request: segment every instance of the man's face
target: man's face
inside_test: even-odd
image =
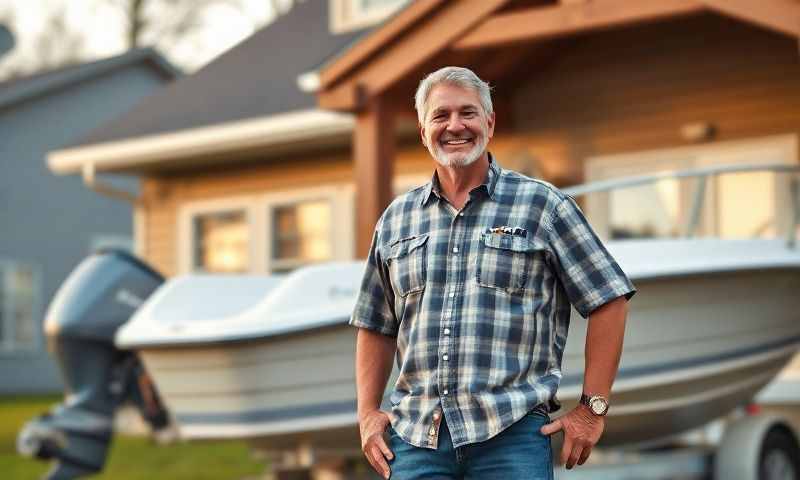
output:
[[[487,115],[482,108],[478,94],[474,90],[447,83],[440,83],[432,89],[428,97],[428,107],[424,121],[420,128],[422,141],[436,161],[443,166],[452,167],[462,167],[471,164],[482,156],[490,139],[493,137],[495,114]]]

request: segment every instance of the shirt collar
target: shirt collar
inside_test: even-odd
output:
[[[484,182],[473,190],[481,190],[485,191],[490,199],[495,200],[495,188],[500,176],[501,169],[497,164],[492,154],[488,152],[489,167]],[[441,198],[439,181],[437,172],[435,170],[432,179],[426,184],[422,194],[421,205],[423,206],[427,204],[432,194],[436,195],[437,198]]]

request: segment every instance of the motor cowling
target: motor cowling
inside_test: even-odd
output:
[[[46,478],[53,480],[66,480],[96,473],[103,468],[113,433],[114,414],[121,405],[132,402],[155,431],[168,425],[168,416],[136,353],[117,349],[114,344],[114,334],[164,281],[162,276],[143,262],[129,254],[116,250],[105,250],[93,254],[80,263],[57,291],[46,313],[44,328],[49,350],[58,364],[65,389],[64,401],[49,413],[36,418],[26,424],[18,436],[18,449],[21,454],[42,459],[54,459],[55,463]]]

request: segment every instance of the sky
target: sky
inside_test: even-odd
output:
[[[113,6],[116,0],[0,0],[0,18],[10,10],[14,12],[14,23],[6,26],[16,35],[16,47],[0,59],[0,80],[7,77],[12,70],[29,72],[37,67],[37,38],[46,27],[45,13],[61,5],[65,6],[65,22],[72,30],[84,33],[85,42],[80,54],[86,61],[120,54],[126,49],[122,28],[124,21],[119,9]],[[256,29],[270,21],[275,16],[273,5],[277,6],[280,12],[290,8],[291,0],[234,0],[241,5],[241,10],[223,2],[213,5],[203,12],[201,29],[192,37],[161,53],[188,72],[195,70],[248,36]]]

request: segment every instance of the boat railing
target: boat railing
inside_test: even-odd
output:
[[[797,228],[800,223],[800,165],[782,164],[746,164],[724,165],[682,170],[663,171],[651,174],[639,175],[599,181],[579,185],[562,189],[566,193],[571,196],[576,197],[594,193],[606,192],[656,183],[663,180],[693,178],[697,179],[694,189],[685,231],[685,237],[693,237],[700,222],[708,181],[720,175],[749,172],[770,172],[788,174],[791,211],[791,223],[787,233],[787,243],[790,248],[795,248],[797,243]]]

